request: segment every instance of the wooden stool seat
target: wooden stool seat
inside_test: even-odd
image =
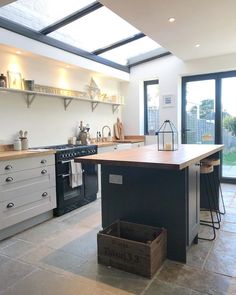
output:
[[[200,168],[200,173],[203,174],[208,174],[213,172],[214,171],[214,167],[213,165],[205,164],[205,163],[201,165]]]
[[[204,159],[200,162],[207,165],[219,166],[220,164],[220,159],[208,158]]]

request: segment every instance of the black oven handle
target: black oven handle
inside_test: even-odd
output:
[[[61,177],[64,178],[68,177],[72,174],[70,173],[68,174],[62,174]],[[82,170],[82,173],[84,173],[84,170]],[[59,174],[59,176],[60,176],[60,175]]]
[[[71,162],[71,160],[67,160],[69,161],[60,161],[57,163],[63,164]],[[72,160],[73,160],[73,159],[72,158]]]

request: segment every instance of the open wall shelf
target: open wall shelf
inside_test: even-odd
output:
[[[0,92],[17,93],[24,95],[26,98],[26,103],[28,108],[30,108],[36,96],[48,96],[58,98],[60,98],[64,100],[64,109],[67,110],[67,109],[73,100],[87,101],[87,102],[91,103],[92,111],[94,111],[98,105],[99,104],[108,104],[112,106],[112,111],[114,114],[116,110],[123,104],[119,103],[102,101],[98,100],[93,100],[89,98],[83,97],[77,97],[54,94],[42,92],[33,91],[17,89],[10,88],[0,87]]]

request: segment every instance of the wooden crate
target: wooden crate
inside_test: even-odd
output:
[[[122,221],[117,221],[98,233],[97,235],[98,257],[98,263],[117,268],[133,273],[141,275],[150,278],[152,277],[162,264],[166,257],[167,241],[167,233],[165,229]]]

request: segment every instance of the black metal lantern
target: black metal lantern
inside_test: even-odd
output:
[[[176,128],[173,123],[169,120],[165,120],[164,122],[156,133],[157,135],[158,141],[158,150],[161,151],[173,151],[178,149],[178,133]]]

